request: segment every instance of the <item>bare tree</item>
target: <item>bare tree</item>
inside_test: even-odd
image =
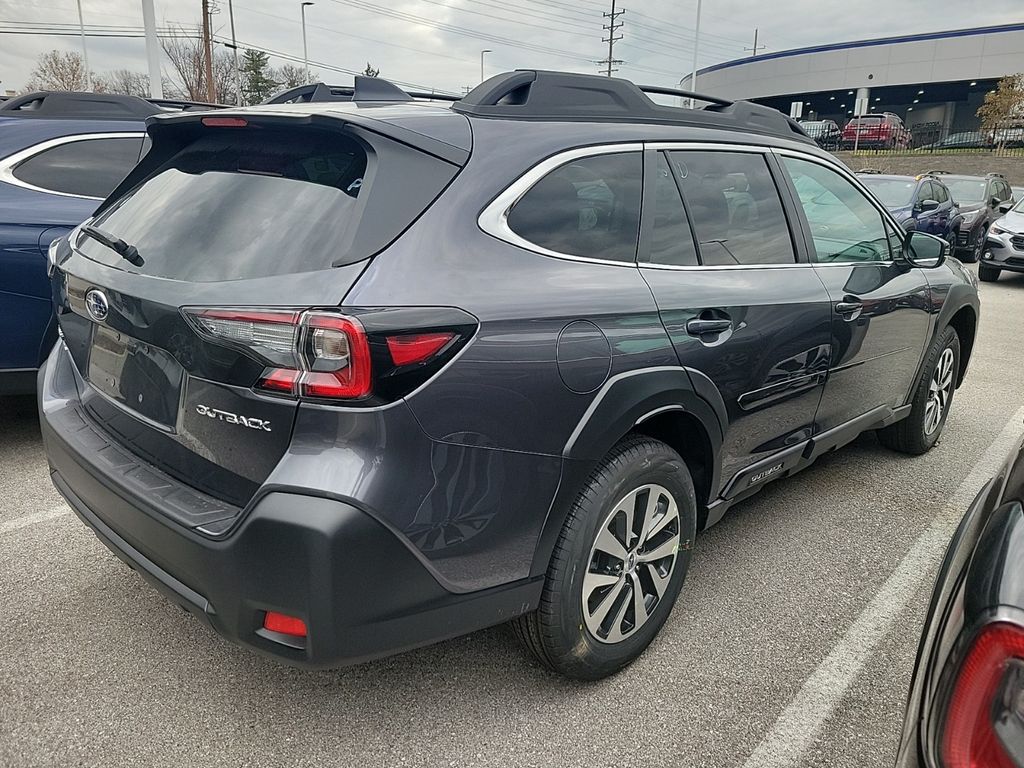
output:
[[[288,89],[300,86],[309,83],[313,83],[320,82],[320,75],[316,71],[311,72],[308,81],[306,75],[305,68],[294,64],[286,63],[278,69],[274,70],[274,78],[280,85],[280,89]]]
[[[366,69],[361,73],[365,76],[370,77],[378,77],[380,73],[380,68],[374,68],[370,62],[367,62]]]
[[[36,65],[26,86],[26,91],[49,90],[78,91],[89,91],[89,80],[81,54],[77,52],[55,49],[39,55]],[[102,90],[102,84],[94,78],[94,90]]]
[[[148,76],[142,73],[126,69],[117,69],[106,73],[98,78],[103,84],[105,91],[112,93],[148,97],[150,93]]]
[[[208,92],[205,74],[205,57],[201,36],[180,26],[173,35],[161,37],[161,45],[166,56],[171,63],[172,71],[168,93],[179,98],[200,101],[206,101]],[[235,104],[235,74],[232,56],[220,49],[214,51],[213,64],[214,90],[218,103]]]

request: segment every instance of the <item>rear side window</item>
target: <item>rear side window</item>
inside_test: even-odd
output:
[[[537,182],[511,209],[507,222],[512,231],[529,242],[555,253],[591,258],[624,262],[635,260],[639,228],[642,181],[642,156],[639,151],[588,156],[562,165]]]
[[[157,167],[146,179],[98,216],[94,224],[135,246],[146,263],[137,268],[93,240],[81,238],[76,245],[85,256],[118,268],[164,278],[204,282],[259,277],[317,270],[365,259],[392,241],[427,207],[453,176],[458,168],[411,148],[375,139],[374,148],[341,130],[249,128],[208,130]]]
[[[88,197],[105,198],[139,161],[142,144],[142,137],[126,137],[122,138],[86,139],[68,142],[43,151],[18,164],[12,171],[14,177],[28,184],[45,190]]]
[[[651,227],[649,257],[650,263],[675,266],[692,266],[698,263],[697,254],[692,232],[684,210],[681,197],[664,153],[658,153],[653,184],[653,220]]]
[[[734,265],[787,264],[795,262],[795,253],[779,194],[764,157],[760,154],[722,151],[674,151],[669,154],[680,182],[699,244],[701,261],[705,265]]]

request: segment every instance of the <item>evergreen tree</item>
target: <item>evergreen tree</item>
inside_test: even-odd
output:
[[[273,71],[269,64],[269,57],[266,53],[250,49],[245,49],[240,67],[241,71],[243,98],[246,104],[257,104],[264,101],[276,92],[280,84],[275,78]]]

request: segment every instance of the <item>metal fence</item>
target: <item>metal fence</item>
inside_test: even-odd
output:
[[[956,131],[947,129],[939,122],[927,122],[905,127],[900,119],[894,115],[871,115],[858,119],[853,119],[842,125],[830,120],[805,121],[802,125],[806,133],[823,148],[832,151],[855,151],[859,154],[880,155],[927,153],[950,154],[981,154],[1024,157],[1024,125],[1015,125],[993,130]]]

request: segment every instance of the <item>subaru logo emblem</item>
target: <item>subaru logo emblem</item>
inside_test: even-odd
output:
[[[85,302],[88,313],[95,321],[100,322],[104,321],[108,315],[109,310],[109,306],[107,298],[103,292],[97,289],[90,289],[85,296]]]

